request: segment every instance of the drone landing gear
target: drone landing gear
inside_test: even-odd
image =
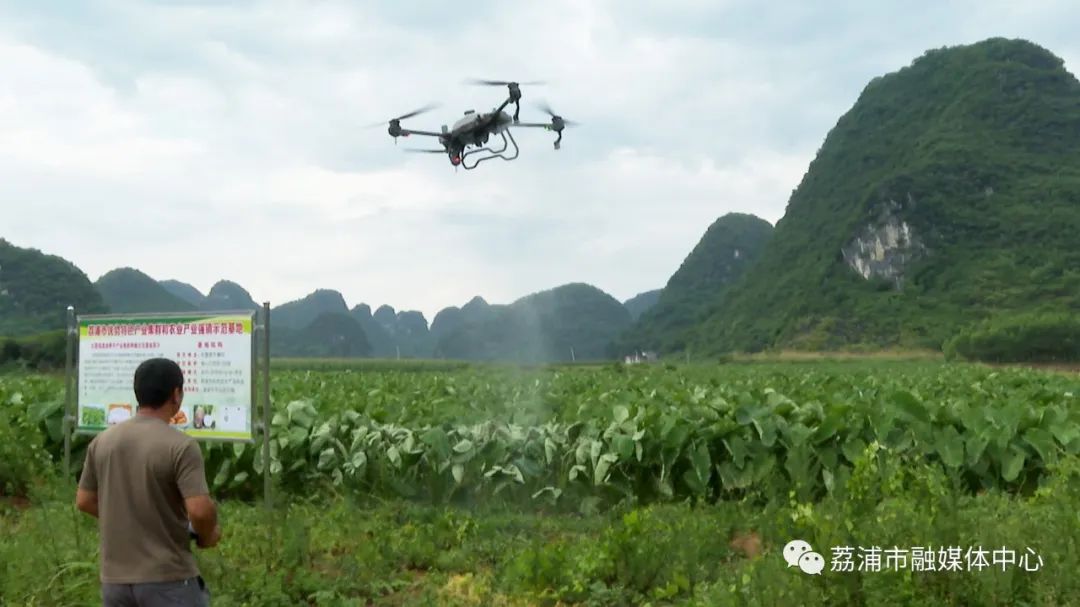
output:
[[[518,123],[519,119],[521,94],[519,83],[508,83],[509,97],[509,101],[514,104],[515,108],[513,116],[513,121]]]
[[[503,140],[504,146],[499,150],[493,150],[487,147],[472,150],[464,154],[461,159],[461,166],[468,170],[474,169],[482,162],[495,158],[501,158],[506,161],[511,161],[517,158],[519,154],[519,148],[508,128],[499,133]],[[467,162],[468,158],[484,152],[487,152],[489,155],[478,158],[471,165]],[[506,150],[512,146],[513,150],[511,155],[505,154]]]

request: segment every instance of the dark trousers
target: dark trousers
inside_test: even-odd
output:
[[[210,607],[210,593],[202,577],[198,576],[184,580],[167,582],[128,584],[102,584],[102,598],[104,607]]]

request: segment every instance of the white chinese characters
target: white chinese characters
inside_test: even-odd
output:
[[[976,572],[993,569],[1004,572],[1013,567],[1029,572],[1039,571],[1044,563],[1042,557],[1031,547],[1020,553],[1006,547],[987,549],[981,546],[974,547],[944,546],[935,548],[931,546],[903,548],[898,547],[884,548],[878,546],[864,547],[838,546],[832,548],[831,572],[872,572],[908,570],[914,572]]]

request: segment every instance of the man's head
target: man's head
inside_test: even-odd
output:
[[[137,401],[140,409],[148,409],[170,418],[175,415],[180,408],[183,398],[183,374],[179,365],[174,361],[163,358],[156,358],[143,361],[136,370],[134,377],[134,389]]]

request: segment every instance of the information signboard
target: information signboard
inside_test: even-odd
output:
[[[253,442],[254,368],[254,312],[226,313],[186,313],[173,315],[83,316],[78,317],[78,372],[76,433],[97,433],[134,415],[137,407],[133,384],[135,370],[143,360],[160,357],[171,359],[180,364],[184,377],[184,396],[181,411],[170,421],[177,429],[199,439]]]

